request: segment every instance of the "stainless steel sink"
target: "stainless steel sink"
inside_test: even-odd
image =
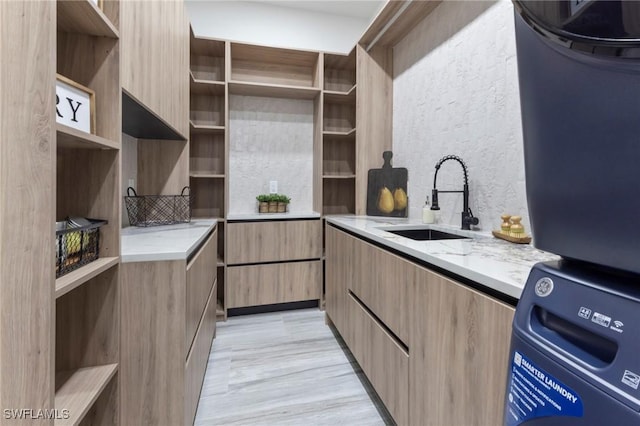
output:
[[[468,237],[463,236],[435,230],[431,229],[418,228],[416,229],[403,229],[393,230],[385,229],[385,231],[407,238],[414,240],[423,241],[439,240],[454,239],[468,239]]]

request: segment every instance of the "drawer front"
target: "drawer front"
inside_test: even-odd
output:
[[[309,261],[277,264],[236,266],[227,267],[226,287],[226,295],[228,307],[233,308],[319,299],[321,295],[322,281],[322,268],[321,261]]]
[[[398,425],[404,425],[408,424],[409,355],[378,323],[350,293],[347,300],[350,319],[349,335],[350,349],[362,369]]]
[[[416,276],[416,269],[415,265],[406,260],[363,241],[352,237],[356,242],[355,275],[348,285],[351,291],[404,343],[409,347],[409,308],[410,304],[409,293],[411,286]]]
[[[206,305],[202,321],[199,325],[194,342],[185,364],[185,390],[184,394],[185,410],[185,425],[192,425],[194,421],[211,347],[212,340],[215,336],[216,324],[216,295],[217,288],[215,284],[210,293],[206,299]]]
[[[217,276],[217,228],[206,241],[195,256],[191,260],[187,266],[186,295],[186,311],[185,354],[188,354],[189,350],[193,341],[199,323],[204,311],[208,296],[215,281]]]
[[[226,259],[228,265],[250,263],[255,263],[275,261],[300,260],[320,258],[322,253],[321,220],[306,220],[302,221],[272,221],[227,223],[227,242]]]

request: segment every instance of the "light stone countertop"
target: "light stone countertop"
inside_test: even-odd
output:
[[[426,225],[414,220],[381,217],[359,216],[327,216],[327,222],[413,257],[507,295],[519,299],[531,268],[537,262],[557,260],[558,256],[537,249],[530,245],[513,244],[493,237],[490,233],[471,231],[463,231],[458,227],[436,224]],[[432,229],[470,237],[472,239],[417,241],[387,232],[383,229],[410,229],[416,227],[426,227]]]
[[[320,213],[312,211],[292,211],[294,212],[278,213],[258,213],[230,214],[227,216],[227,220],[232,221],[246,221],[269,220],[303,219],[313,219],[321,217]]]
[[[217,223],[216,219],[199,219],[186,223],[147,227],[129,227],[121,229],[121,263],[135,262],[179,260],[186,260],[212,230]]]

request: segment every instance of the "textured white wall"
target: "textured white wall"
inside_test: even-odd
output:
[[[278,191],[292,198],[288,211],[303,211],[308,212],[313,210],[313,101],[265,98],[233,95],[230,97],[229,188],[229,214],[256,213],[256,196],[262,193],[269,193],[269,181],[278,180]]]
[[[394,89],[393,132],[394,166],[409,168],[410,217],[419,219],[426,194],[431,195],[436,161],[445,155],[454,154],[463,158],[468,166],[470,181],[470,206],[480,221],[479,227],[484,230],[499,229],[501,213],[522,214],[526,232],[530,231],[527,211],[513,15],[513,6],[509,0],[496,2],[460,1],[444,2],[394,48]],[[462,207],[462,196],[458,194],[441,194],[441,222],[459,226]],[[448,160],[438,174],[438,189],[461,189],[463,180],[460,165]]]
[[[343,53],[348,54],[368,27],[370,19],[336,15],[331,13],[331,4],[327,5],[326,12],[311,11],[256,2],[232,0],[206,1],[188,0],[186,3],[194,34],[198,36],[229,40],[253,44],[295,49]]]

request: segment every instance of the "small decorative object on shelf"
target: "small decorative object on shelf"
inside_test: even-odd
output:
[[[92,90],[78,83],[57,73],[56,78],[56,122],[87,133],[95,133],[95,92]]]
[[[283,194],[262,194],[255,197],[258,202],[258,213],[284,213],[287,211],[287,207],[291,199],[287,196]]]
[[[190,194],[190,189],[188,186],[183,188],[180,195],[148,195],[138,196],[132,187],[127,188],[127,196],[124,197],[130,225],[143,227],[184,223],[190,222],[191,216],[192,197]]]
[[[74,217],[60,222],[56,222],[56,278],[98,259],[99,255],[99,247],[100,227],[108,223],[106,220],[86,219],[84,218]]]
[[[502,221],[501,230],[497,231],[492,231],[493,236],[513,243],[524,244],[529,244],[531,241],[531,237],[525,234],[524,230],[524,226],[520,223],[522,219],[521,216],[512,216],[504,213],[501,217]]]

